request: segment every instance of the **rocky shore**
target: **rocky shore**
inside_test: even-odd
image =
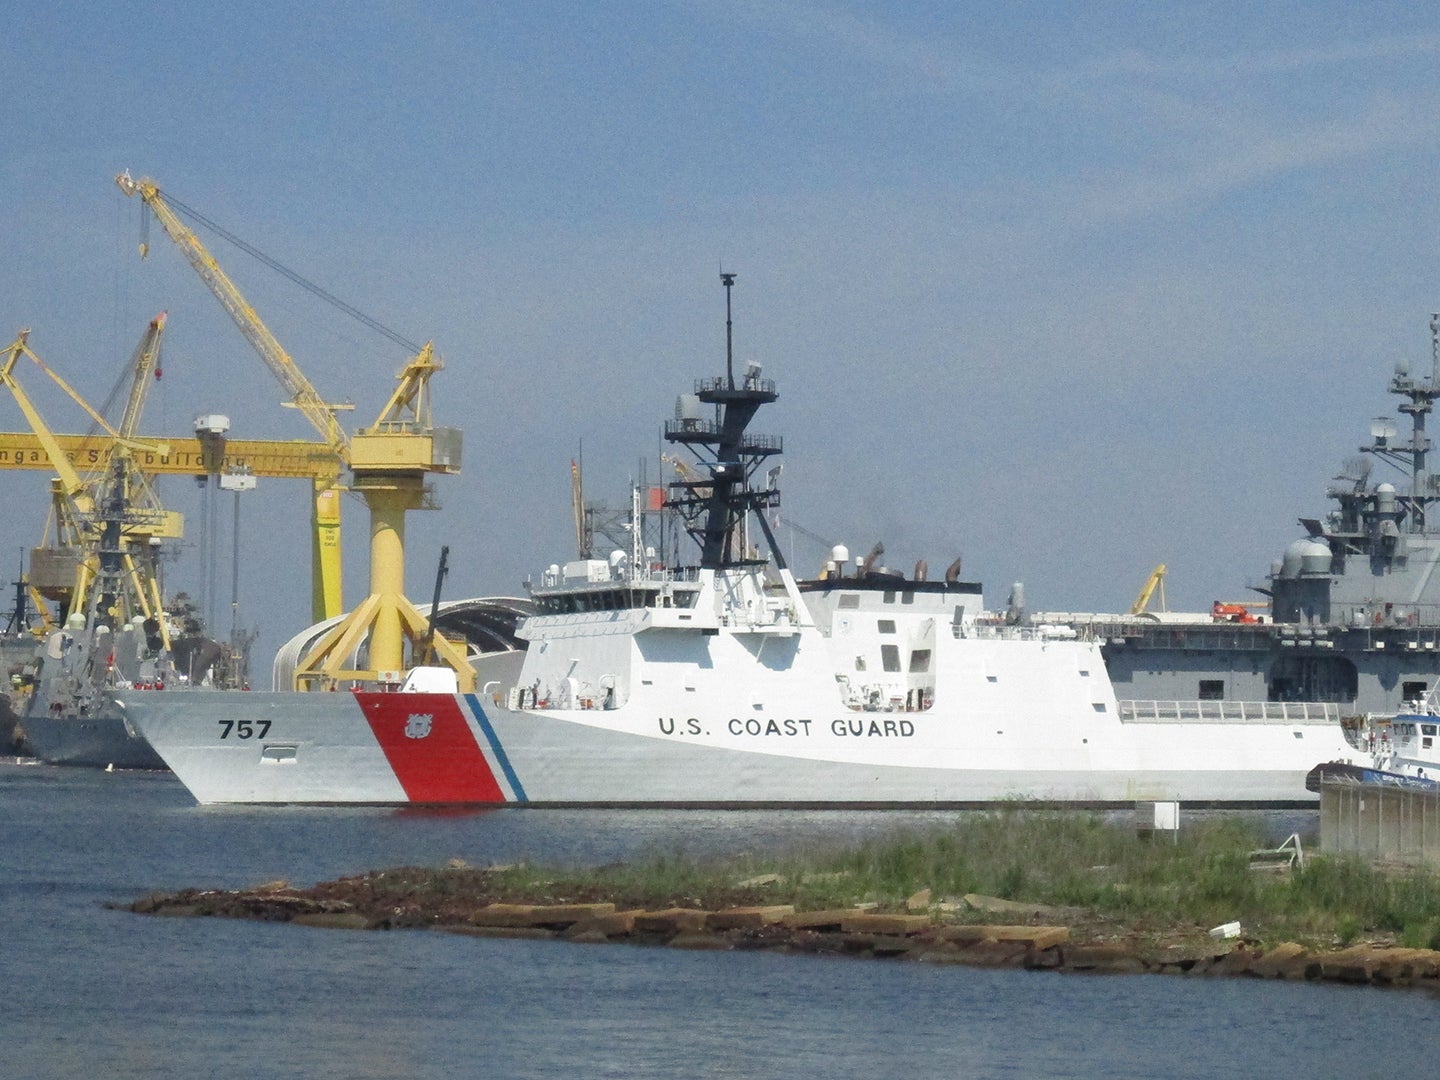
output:
[[[153,895],[123,906],[134,913],[159,916],[228,917],[342,929],[432,929],[476,937],[547,938],[587,944],[619,943],[703,950],[765,949],[783,952],[1096,974],[1159,974],[1304,980],[1390,987],[1416,987],[1440,994],[1440,951],[1400,947],[1383,940],[1354,943],[1344,948],[1319,948],[1288,941],[1266,946],[1242,936],[1218,938],[1194,927],[1124,927],[1086,912],[975,895],[935,900],[926,889],[908,898],[903,910],[881,910],[872,904],[826,910],[797,910],[793,904],[745,903],[706,907],[638,901],[628,896],[515,897],[497,885],[504,875],[459,864],[441,870],[410,868],[365,874],[297,889],[282,881],[236,891],[193,890]],[[740,882],[733,891],[742,897],[760,892],[764,882]]]

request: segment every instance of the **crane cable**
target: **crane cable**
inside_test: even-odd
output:
[[[313,295],[335,307],[413,354],[418,354],[422,347],[380,323],[262,252],[179,200],[167,191],[164,196],[167,202],[179,212],[205,227]]]

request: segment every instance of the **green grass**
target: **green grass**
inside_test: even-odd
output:
[[[482,875],[493,898],[547,902],[609,899],[624,907],[683,906],[713,908],[742,904],[789,904],[808,910],[875,904],[882,910],[902,910],[907,898],[927,888],[936,902],[974,893],[1028,903],[1083,909],[1095,918],[1134,932],[1197,931],[1238,919],[1249,937],[1268,943],[1289,940],[1326,945],[1382,935],[1419,948],[1440,946],[1440,876],[1431,870],[1381,871],[1356,858],[1307,855],[1304,871],[1252,871],[1249,853],[1268,846],[1255,826],[1235,817],[1189,824],[1172,844],[1168,838],[1144,838],[1099,814],[1006,809],[960,817],[952,825],[896,834],[847,846],[813,847],[780,856],[739,855],[722,859],[697,859],[678,853],[655,854],[626,863],[596,868],[515,867]],[[403,887],[428,889],[437,900],[465,889],[464,876],[431,871],[423,883],[408,877]],[[741,883],[773,876],[775,880],[752,884]],[[960,918],[986,919],[961,911]]]

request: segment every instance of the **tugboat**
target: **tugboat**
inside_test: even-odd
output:
[[[1308,791],[1318,792],[1323,784],[1367,785],[1433,792],[1440,791],[1440,713],[1437,709],[1436,693],[1432,692],[1425,700],[1412,703],[1410,709],[1391,716],[1368,716],[1346,725],[1346,733],[1355,754],[1350,760],[1321,763],[1309,772],[1306,782]]]
[[[639,498],[635,498],[631,550],[551,566],[529,592],[537,610],[517,627],[526,649],[477,657],[464,674],[481,692],[461,693],[462,676],[412,655],[411,668],[324,692],[179,695],[158,688],[115,691],[114,703],[202,803],[444,803],[628,806],[959,806],[1007,800],[1118,806],[1148,799],[1231,805],[1310,805],[1303,778],[1315,760],[1345,751],[1335,711],[1278,705],[1233,715],[1192,702],[1173,710],[1123,711],[1107,675],[1099,643],[1069,627],[986,613],[980,584],[960,580],[958,562],[938,581],[885,568],[878,548],[852,565],[843,546],[814,580],[796,580],[774,539],[768,515],[779,506],[778,469],[765,467],[783,450],[780,438],[751,433],[753,417],[780,396],[757,364],[735,374],[729,315],[733,275],[724,275],[727,317],[725,374],[698,381],[663,428],[666,441],[695,460],[668,489],[663,508],[699,551],[688,564],[644,543]]]

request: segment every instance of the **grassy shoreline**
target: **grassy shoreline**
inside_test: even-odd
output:
[[[123,907],[140,914],[235,917],[334,929],[429,929],[480,937],[523,937],[692,949],[753,949],[1068,972],[1235,976],[1422,988],[1440,997],[1440,874],[1433,868],[1372,866],[1357,858],[1310,855],[1302,865],[1254,864],[1253,855],[1267,847],[1255,823],[1231,820],[1192,822],[1177,837],[1146,837],[1095,814],[1003,808],[939,826],[846,845],[816,845],[784,854],[697,858],[663,852],[599,867],[517,864],[476,868],[456,858],[443,867],[396,867],[296,888],[281,880],[242,890],[190,890],[149,896]]]
[[[881,913],[928,912],[950,924],[994,922],[996,913],[1027,914],[1029,922],[1063,919],[1083,941],[1126,939],[1138,942],[1205,940],[1211,927],[1238,921],[1245,941],[1261,949],[1289,941],[1314,949],[1344,948],[1362,939],[1416,949],[1440,949],[1440,873],[1428,867],[1376,867],[1354,857],[1310,854],[1303,867],[1254,869],[1250,855],[1269,846],[1255,824],[1237,819],[1191,822],[1173,843],[1168,837],[1145,837],[1096,813],[1003,808],[937,826],[849,844],[817,845],[783,854],[736,854],[721,858],[694,858],[679,852],[655,852],[625,863],[588,867],[520,864],[474,870],[456,860],[446,868],[405,867],[344,878],[290,893],[381,914],[398,927],[462,921],[486,904],[614,903],[617,909],[721,909],[785,905],[799,912],[847,909]],[[964,897],[991,897],[995,903],[977,908]]]

